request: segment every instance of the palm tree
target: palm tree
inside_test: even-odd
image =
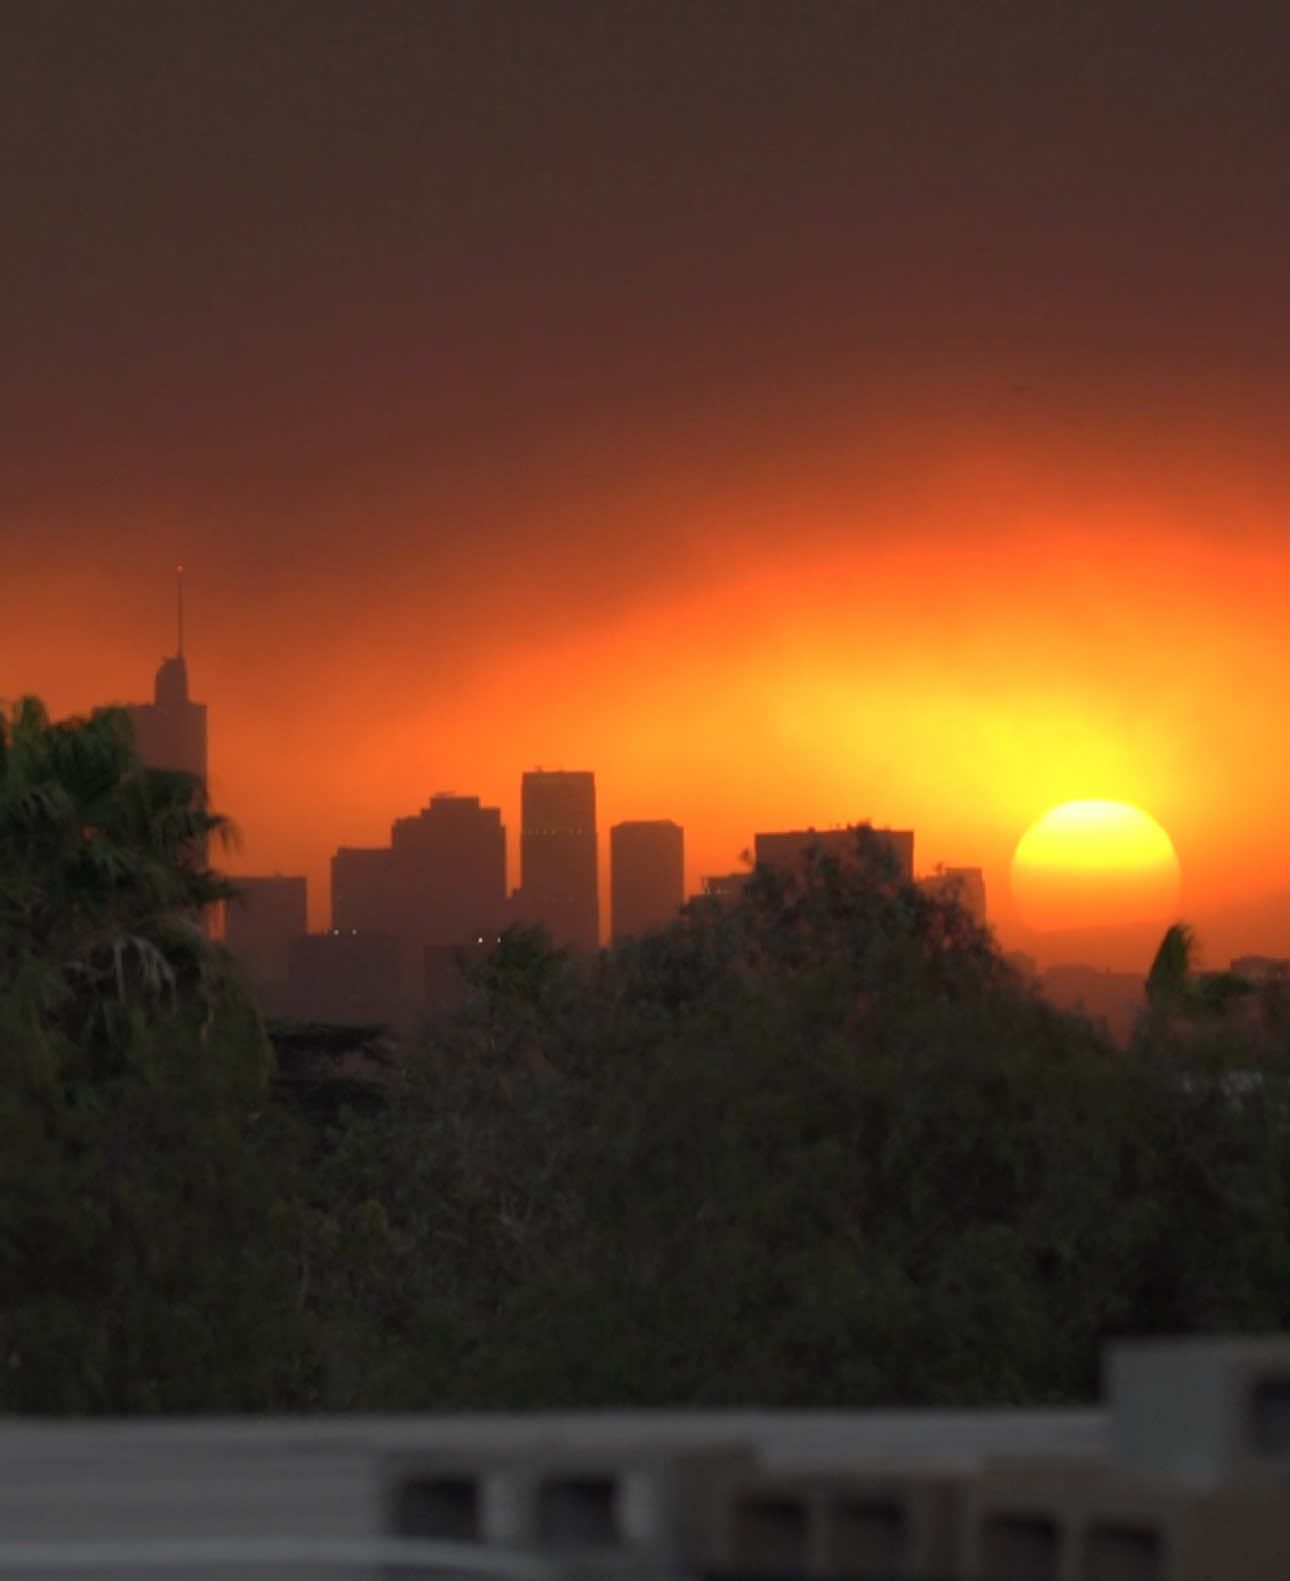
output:
[[[1184,923],[1171,925],[1163,937],[1147,976],[1145,985],[1148,1002],[1153,1010],[1168,1013],[1182,1010],[1191,997],[1193,964],[1195,956],[1195,938],[1193,930]]]
[[[1184,923],[1176,923],[1166,931],[1147,976],[1145,987],[1150,1013],[1160,1021],[1181,1019],[1192,1023],[1217,1022],[1227,1015],[1234,1004],[1257,992],[1257,985],[1245,976],[1229,971],[1200,972],[1195,969],[1196,943],[1193,930]]]
[[[175,1009],[207,1022],[232,986],[223,953],[202,933],[202,910],[235,892],[206,862],[209,841],[230,838],[228,821],[210,812],[202,784],[192,776],[145,768],[135,752],[129,715],[119,708],[52,724],[39,700],[28,696],[0,715],[0,1042],[35,1052],[78,1051],[96,1068],[120,1059],[132,1029]]]

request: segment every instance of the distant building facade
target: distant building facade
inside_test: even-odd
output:
[[[437,794],[420,813],[394,820],[389,847],[341,847],[332,858],[332,927],[343,934],[351,931],[385,933],[397,939],[404,992],[414,999],[421,994],[426,947],[460,947],[496,935],[506,922],[506,836],[499,809],[482,806],[478,797]]]
[[[393,854],[389,847],[353,847],[341,846],[331,858],[331,929],[343,933],[360,932],[397,933],[398,915]]]
[[[135,744],[143,763],[149,767],[191,774],[207,785],[207,705],[190,700],[186,658],[178,654],[164,660],[155,674],[153,702],[125,705],[133,727]]]
[[[506,902],[506,836],[499,808],[482,806],[478,797],[436,794],[419,814],[394,821],[391,844],[403,915],[401,929],[419,947],[465,945],[497,933],[504,919]]]
[[[147,768],[190,775],[199,782],[204,794],[208,790],[207,706],[190,699],[186,660],[182,650],[182,619],[178,653],[164,659],[155,674],[153,702],[124,704],[138,757]],[[216,922],[217,908],[206,908],[197,919],[203,931],[210,935]],[[196,844],[194,854],[199,865],[205,866],[208,859],[208,841],[202,836]]]
[[[398,1027],[408,1023],[410,1006],[403,989],[398,940],[387,934],[354,932],[345,933],[334,931],[302,935],[290,940],[288,992],[291,1013],[301,1019]]]
[[[610,827],[611,930],[614,941],[640,934],[675,920],[684,902],[684,835],[681,826],[670,820],[625,821]]]
[[[751,875],[748,870],[740,870],[733,873],[701,877],[701,892],[693,898],[697,900],[721,903],[736,903],[743,897]]]
[[[955,900],[979,926],[985,927],[987,922],[986,892],[983,873],[979,867],[942,866],[918,882],[925,892],[941,898]]]
[[[242,961],[254,984],[275,993],[284,990],[289,978],[289,941],[307,933],[307,879],[302,876],[237,876],[233,881],[241,894],[227,902],[225,917],[225,946]]]
[[[859,829],[868,825],[821,831],[813,829],[755,834],[754,855],[757,864],[792,871],[800,869],[809,850],[816,847],[823,854],[843,862],[858,861]],[[872,827],[869,831],[895,859],[902,877],[912,882],[914,863],[914,831]]]
[[[557,772],[537,770],[522,775],[521,886],[515,899],[515,915],[527,923],[543,923],[556,943],[592,952],[599,946],[599,911],[595,782],[593,772]]]

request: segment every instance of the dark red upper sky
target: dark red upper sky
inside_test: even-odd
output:
[[[601,694],[580,693],[587,730],[552,726],[552,749],[600,770],[612,810],[614,773],[651,784],[639,752],[609,746],[616,687],[664,650],[677,693],[702,685],[721,635],[704,622],[703,597],[783,567],[823,566],[822,608],[837,613],[833,568],[844,568],[863,625],[865,556],[907,550],[919,588],[1005,583],[1016,558],[991,544],[1046,517],[1106,544],[1151,529],[1116,593],[1150,588],[1161,535],[1266,553],[1285,522],[1290,131],[1283,93],[1290,15],[1285,5],[1089,3],[667,3],[663,0],[322,0],[92,5],[41,0],[0,10],[4,380],[0,426],[0,549],[10,594],[0,638],[0,693],[38,690],[59,710],[143,691],[168,638],[167,579],[177,557],[191,565],[193,681],[213,707],[212,760],[255,864],[320,865],[336,839],[370,833],[441,785],[510,797],[533,741],[509,716],[462,734],[461,697],[498,698],[517,666],[585,634]],[[427,734],[374,777],[336,763],[336,742],[375,744],[412,723]],[[724,771],[741,781],[730,855],[762,814],[732,756]],[[687,821],[717,866],[716,813],[634,807]],[[869,806],[862,760],[839,803],[899,822],[899,808]],[[634,623],[649,643],[615,648],[613,633]],[[271,758],[287,741],[292,768],[278,784]],[[766,743],[740,718],[750,765]]]
[[[1281,93],[1290,24],[1283,5],[1091,3],[728,3],[322,0],[90,5],[44,0],[6,7],[0,71],[0,145],[5,149],[5,517],[50,513],[97,538],[105,496],[125,528],[185,515],[196,538],[244,520],[255,571],[277,579],[303,549],[373,560],[378,543],[352,544],[352,511],[423,505],[461,522],[485,553],[527,552],[540,529],[512,504],[534,487],[640,485],[683,436],[696,466],[721,483],[833,445],[837,423],[904,407],[974,424],[1025,409],[1084,420],[1129,398],[1163,402],[1282,377],[1290,133]],[[458,543],[430,554],[457,564]]]

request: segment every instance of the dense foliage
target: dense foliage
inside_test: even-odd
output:
[[[202,911],[229,890],[207,865],[208,843],[225,832],[225,823],[208,812],[200,784],[186,776],[141,769],[124,713],[51,725],[39,705],[27,699],[0,722],[0,1351],[0,1406],[12,1409],[133,1410],[271,1406],[299,1393],[304,1358],[283,1230],[295,1211],[283,1192],[294,1142],[291,1126],[268,1105],[271,1054],[258,1011],[222,952],[202,932]]]
[[[814,858],[796,878],[759,871],[741,904],[700,904],[672,927],[579,963],[530,930],[507,933],[459,1016],[431,1027],[397,1065],[375,1064],[361,1103],[351,1070],[335,1103],[288,1038],[293,1080],[270,1082],[264,1031],[228,964],[191,923],[218,886],[202,856],[213,823],[194,785],[139,769],[119,722],[51,726],[28,704],[6,726],[0,763],[0,1093],[7,1143],[0,1171],[0,1405],[47,1409],[228,1409],[640,1403],[962,1404],[1082,1399],[1094,1394],[1099,1343],[1123,1332],[1284,1327],[1290,1317],[1290,1109],[1280,1037],[1249,1043],[1211,1020],[1201,1041],[1179,1028],[1189,962],[1173,947],[1134,1047],[1117,1051],[1094,1025],[1045,1005],[957,907],[904,884],[863,836],[853,864]]]

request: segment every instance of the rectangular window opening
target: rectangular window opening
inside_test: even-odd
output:
[[[831,1568],[844,1577],[895,1575],[904,1572],[908,1562],[909,1528],[908,1512],[901,1502],[893,1498],[865,1499],[846,1498],[839,1501],[832,1513],[833,1540]]]
[[[1081,1581],[1166,1581],[1164,1545],[1159,1532],[1149,1527],[1124,1523],[1099,1522],[1091,1525],[1085,1538]]]
[[[480,1498],[478,1485],[473,1478],[460,1477],[409,1478],[398,1487],[395,1503],[395,1530],[401,1536],[463,1541],[480,1541]]]
[[[982,1574],[994,1581],[1056,1581],[1059,1572],[1060,1534],[1056,1520],[1046,1516],[1000,1513],[986,1517],[981,1536],[980,1566]]]
[[[738,1570],[754,1573],[803,1572],[808,1558],[808,1509],[801,1498],[746,1495],[738,1500],[735,1507],[732,1535],[732,1561]]]
[[[544,1480],[538,1488],[535,1518],[536,1530],[540,1542],[554,1546],[614,1546],[620,1542],[617,1503],[617,1484],[613,1478],[561,1478]]]

